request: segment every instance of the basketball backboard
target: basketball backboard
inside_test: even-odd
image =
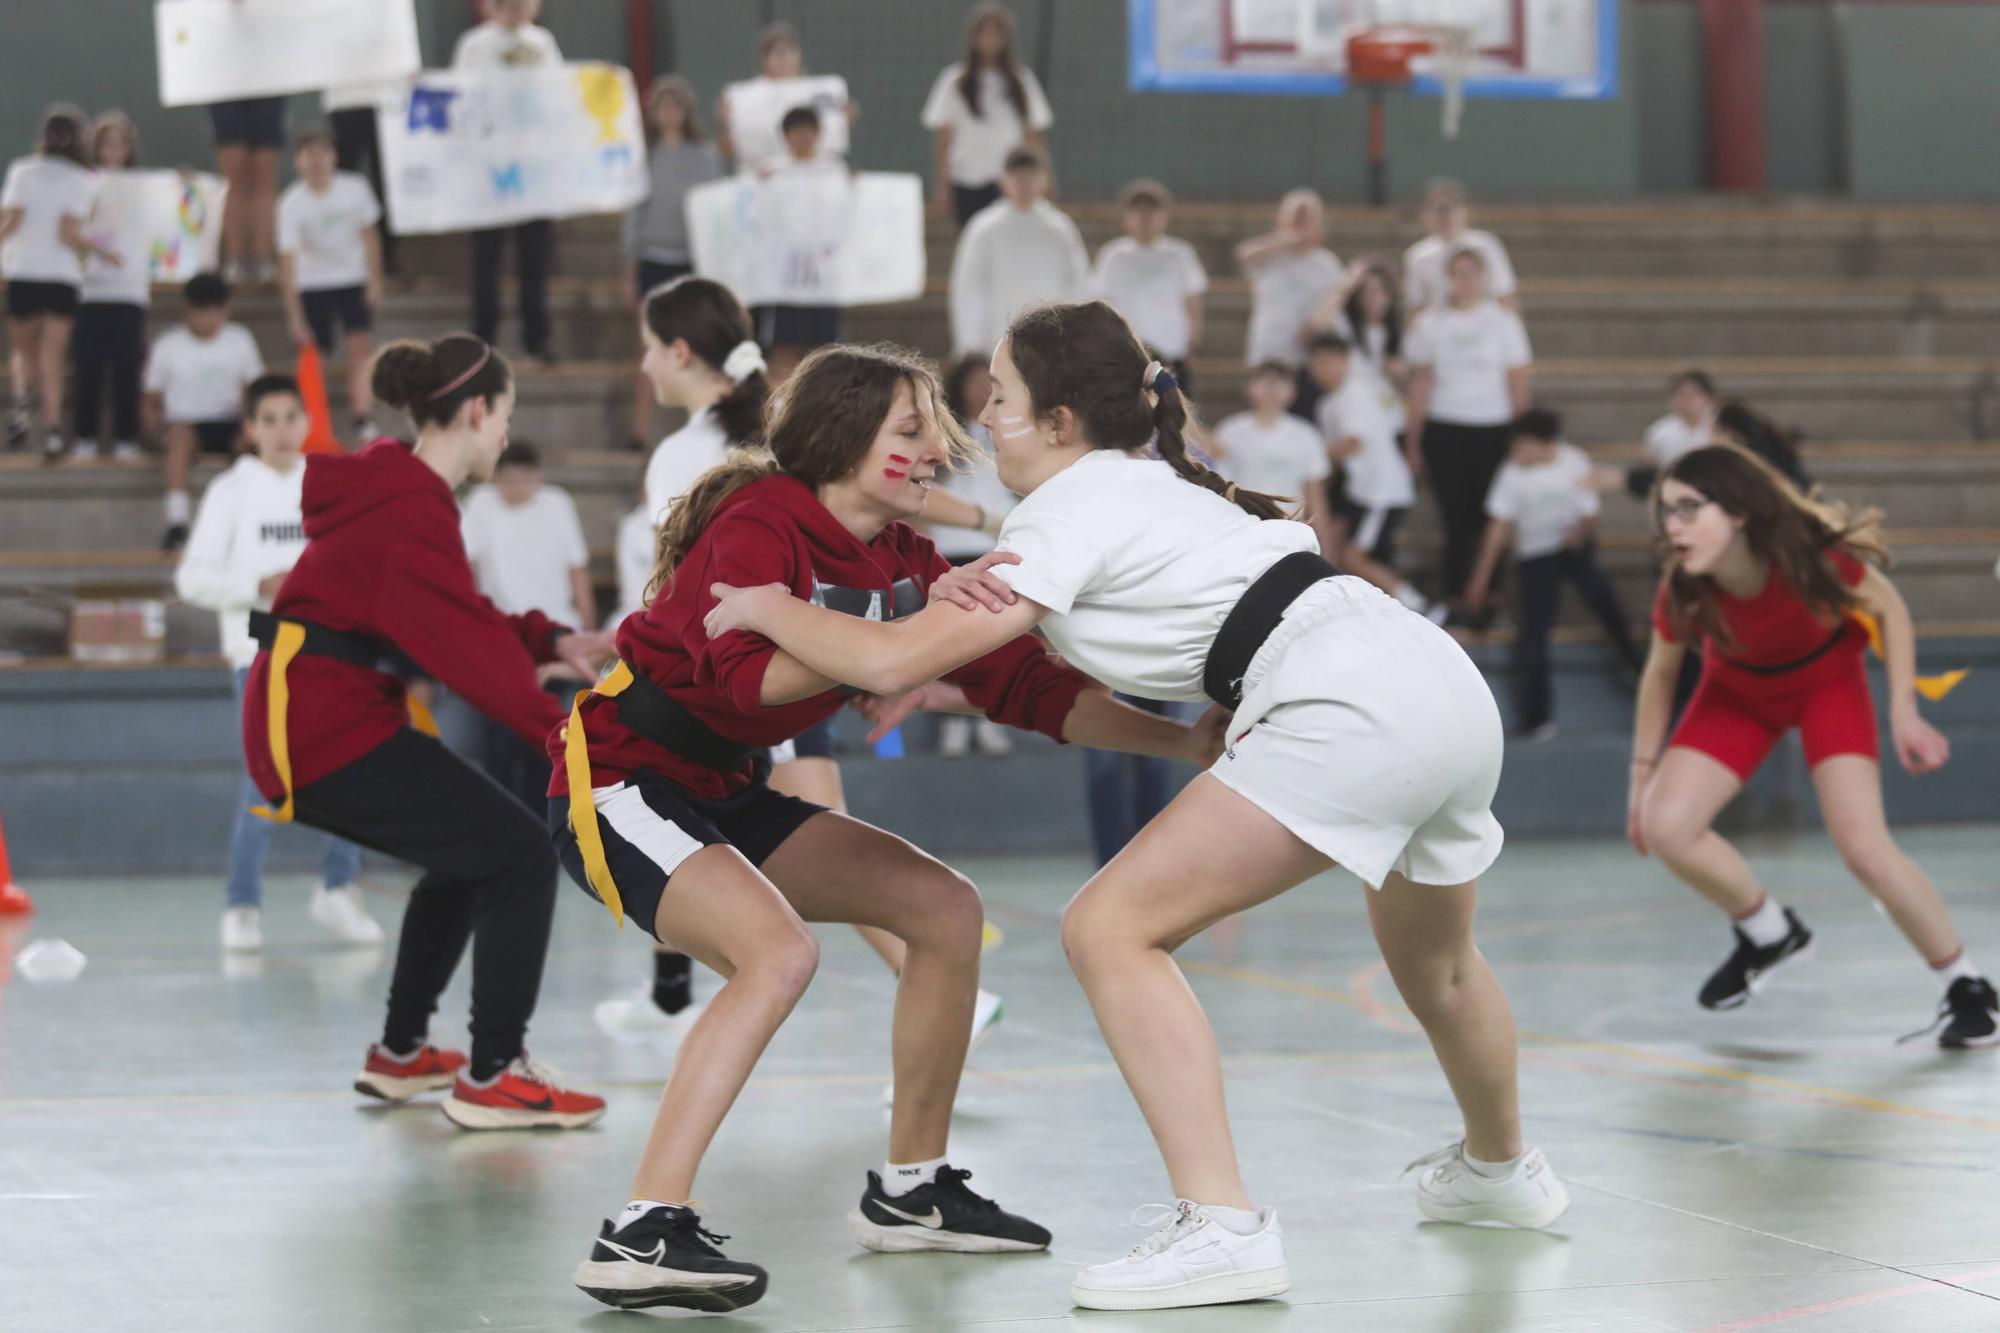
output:
[[[1258,94],[1331,95],[1346,91],[1346,41],[1367,28],[1389,25],[1448,26],[1466,30],[1472,53],[1463,72],[1465,96],[1558,99],[1611,97],[1617,91],[1617,0],[1129,0],[1130,87],[1141,90]],[[1413,89],[1434,94],[1444,90],[1435,59],[1418,59]]]

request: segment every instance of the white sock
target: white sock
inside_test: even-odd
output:
[[[1968,951],[1961,947],[1950,961],[1932,967],[1933,974],[1948,988],[1959,978],[1976,978],[1982,975],[1971,959]]]
[[[1407,607],[1420,613],[1428,608],[1429,602],[1413,584],[1404,581],[1393,594],[1398,601]]]
[[[1766,894],[1757,910],[1744,917],[1736,918],[1734,923],[1756,946],[1767,947],[1776,944],[1785,938],[1791,929],[1781,906]]]
[[[190,522],[190,499],[187,491],[168,491],[164,498],[166,520],[170,525],[177,524],[185,525]]]
[[[1244,1236],[1253,1235],[1263,1229],[1264,1223],[1258,1211],[1253,1209],[1248,1210],[1214,1205],[1200,1205],[1202,1211],[1226,1230],[1236,1235]]]
[[[881,1176],[884,1193],[890,1197],[899,1197],[925,1185],[933,1183],[938,1170],[948,1162],[946,1156],[928,1161],[910,1164],[885,1163]]]
[[[672,1205],[662,1201],[643,1199],[634,1199],[627,1204],[617,1220],[613,1230],[621,1230],[656,1209],[684,1205]]]
[[[1465,1161],[1474,1174],[1486,1180],[1495,1181],[1505,1180],[1513,1175],[1526,1155],[1525,1150],[1521,1155],[1504,1162],[1488,1162],[1474,1157],[1468,1152],[1462,1154]]]

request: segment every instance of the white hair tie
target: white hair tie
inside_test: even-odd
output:
[[[762,350],[755,341],[745,340],[733,348],[721,367],[721,372],[734,383],[741,383],[753,374],[765,371],[767,366]]]

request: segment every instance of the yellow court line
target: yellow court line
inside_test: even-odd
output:
[[[1849,1091],[1652,1051],[1622,1044],[1574,1038],[1524,1029],[1517,1033],[1522,1040],[1548,1046],[1593,1051],[1666,1066],[1749,1085],[1768,1087],[1808,1095],[1821,1101],[1869,1111],[1958,1124],[1989,1130],[2000,1130],[2000,1120],[1973,1117],[1896,1102]],[[1359,1008],[1356,996],[1308,983],[1297,982],[1249,969],[1188,960],[1183,968],[1245,984]],[[1356,974],[1356,984],[1366,985],[1385,967],[1378,961]]]

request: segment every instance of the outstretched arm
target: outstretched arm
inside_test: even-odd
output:
[[[1899,760],[1911,774],[1923,774],[1940,768],[1949,760],[1949,740],[1921,717],[1917,704],[1915,634],[1913,618],[1899,591],[1881,571],[1870,566],[1857,590],[1881,629],[1883,658],[1887,673],[1892,737]]]

